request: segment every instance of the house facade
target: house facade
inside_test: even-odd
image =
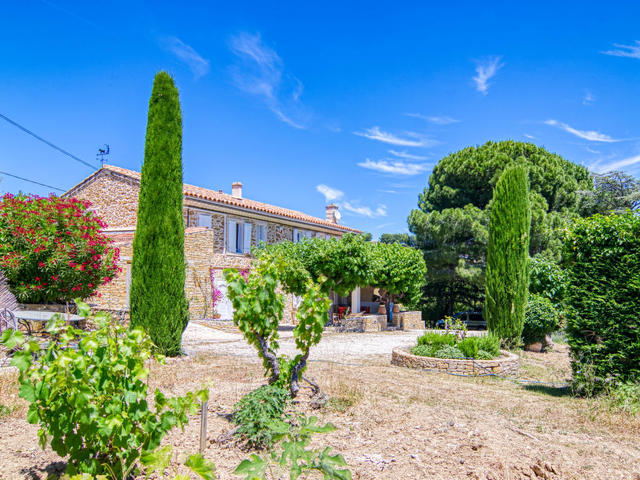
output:
[[[187,263],[186,291],[192,318],[211,318],[213,314],[211,302],[212,284],[224,294],[215,308],[223,320],[232,319],[231,305],[226,296],[226,285],[222,273],[225,268],[249,269],[252,259],[251,250],[262,242],[269,244],[284,241],[299,241],[305,238],[338,238],[348,232],[359,233],[359,231],[339,224],[338,206],[327,204],[325,218],[314,217],[300,212],[243,198],[241,182],[232,183],[231,194],[184,184],[183,214],[185,225],[185,255]],[[104,164],[102,168],[69,190],[63,195],[90,201],[93,209],[108,225],[104,232],[113,239],[120,252],[120,266],[123,270],[116,279],[100,288],[99,295],[89,300],[98,310],[119,311],[128,308],[131,277],[132,244],[137,220],[138,196],[140,185],[140,172]],[[295,323],[296,298],[287,295],[284,323]],[[360,311],[360,289],[352,294],[350,303],[357,301],[357,311]],[[334,297],[335,304],[348,300]]]

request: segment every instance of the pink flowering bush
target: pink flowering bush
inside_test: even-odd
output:
[[[213,266],[210,266],[210,279],[212,292],[211,297],[213,312],[214,315],[218,314],[216,306],[219,301],[223,298],[223,294],[221,290],[216,287],[215,282],[215,275]]]
[[[90,202],[57,197],[19,196],[8,194],[0,199],[0,265],[12,291],[18,300],[25,303],[63,302],[78,298],[87,298],[94,295],[100,285],[110,282],[120,270],[118,266],[119,250],[111,246],[111,240],[100,232],[107,225],[89,209]]]

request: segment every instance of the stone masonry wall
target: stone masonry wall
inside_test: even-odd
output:
[[[502,356],[495,359],[489,360],[457,359],[445,359],[412,355],[408,347],[400,347],[392,350],[392,365],[407,367],[412,368],[417,368],[466,375],[484,376],[491,375],[513,375],[517,374],[519,366],[519,356],[506,351],[501,351]]]
[[[398,314],[401,327],[404,330],[423,330],[425,327],[425,323],[422,319],[422,311],[405,311]]]
[[[94,212],[99,216],[112,228],[121,227],[136,226],[139,185],[134,179],[106,170],[96,176],[72,194],[76,198],[91,201]]]

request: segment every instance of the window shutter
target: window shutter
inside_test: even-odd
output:
[[[252,228],[252,224],[248,223],[244,223],[244,232],[243,253],[247,253],[251,251],[251,240]]]
[[[233,253],[237,253],[237,231],[236,222],[232,220],[229,220],[228,223],[227,251]]]
[[[298,229],[294,229],[293,232],[293,242],[295,243],[299,241]]]

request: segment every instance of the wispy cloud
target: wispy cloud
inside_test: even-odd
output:
[[[370,207],[364,206],[355,205],[350,202],[344,202],[342,206],[345,210],[354,214],[371,218],[381,217],[385,217],[387,213],[386,205],[380,204],[374,209]]]
[[[600,154],[601,152],[597,150],[590,148],[589,146],[585,146],[585,150],[590,153],[595,154]]]
[[[260,34],[253,35],[246,32],[242,32],[230,38],[230,48],[237,61],[231,68],[232,78],[236,87],[248,93],[261,98],[269,109],[282,121],[295,128],[302,129],[306,128],[307,117],[300,99],[303,92],[303,84],[294,76],[286,72],[283,62],[277,52],[263,43]]]
[[[523,136],[529,139],[536,139],[536,137],[530,134],[525,134],[527,133],[523,134]]]
[[[615,49],[600,52],[603,54],[613,56],[640,59],[640,41],[636,40],[633,45],[614,44]]]
[[[628,158],[604,164],[597,162],[591,166],[591,169],[599,173],[606,173],[606,172],[618,170],[640,163],[640,155],[636,155]]]
[[[428,158],[425,156],[410,154],[405,151],[398,151],[392,149],[387,151],[396,157],[400,158],[412,160],[425,160]]]
[[[320,184],[316,186],[316,190],[323,195],[324,195],[327,202],[331,202],[343,197],[344,193],[341,191],[328,186],[324,184]]]
[[[596,99],[594,95],[589,91],[588,90],[586,91],[582,101],[583,105],[584,105],[588,106],[593,104],[593,103]]]
[[[441,125],[446,125],[460,122],[461,121],[448,116],[429,116],[418,113],[405,113],[405,115],[410,117],[417,118],[421,119],[434,124]]]
[[[189,45],[185,44],[183,41],[176,37],[169,37],[161,41],[163,46],[175,56],[179,60],[186,64],[192,72],[196,79],[206,75],[209,71],[209,60],[204,58]]]
[[[504,65],[501,61],[502,57],[498,56],[499,57],[490,57],[483,61],[477,63],[476,70],[476,74],[473,78],[476,85],[476,89],[480,92],[485,95],[488,93],[489,84],[489,80],[494,77],[497,73]]]
[[[410,176],[419,174],[425,172],[427,169],[427,165],[416,163],[408,163],[401,161],[392,161],[382,160],[374,161],[370,159],[365,159],[367,161],[358,163],[360,167],[384,173],[398,175],[405,175]]]
[[[436,145],[439,142],[427,138],[423,135],[413,132],[405,132],[405,136],[404,138],[388,132],[383,131],[377,126],[365,129],[363,132],[354,132],[354,134],[385,143],[398,146],[415,147],[423,147]]]
[[[396,222],[388,222],[390,223],[385,223],[377,225],[375,228],[377,229],[381,229],[390,227],[396,225]]]
[[[610,136],[597,131],[589,130],[579,130],[572,127],[565,123],[563,123],[553,119],[550,119],[544,122],[547,125],[554,126],[574,135],[580,138],[592,141],[598,142],[613,143],[621,141],[621,139],[615,139]]]

